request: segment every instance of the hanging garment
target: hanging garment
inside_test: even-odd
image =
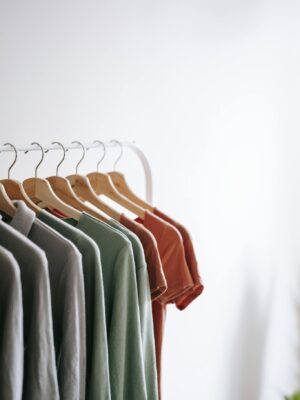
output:
[[[144,221],[137,217],[136,221],[144,225],[154,236],[156,240],[163,268],[164,273],[167,283],[167,290],[159,297],[158,301],[162,304],[172,303],[176,298],[191,289],[194,285],[194,283],[185,259],[185,256],[182,237],[177,229],[167,222],[150,212],[146,210]]]
[[[156,356],[156,363],[157,373],[158,385],[159,399],[163,398],[162,397],[162,375],[161,371],[162,365],[162,352],[164,336],[165,325],[166,315],[166,305],[162,304],[156,300],[152,302],[152,311],[154,327],[155,344]]]
[[[23,324],[23,313],[22,294],[20,268],[15,258],[11,252],[0,246],[0,325],[1,329],[0,334],[0,399],[5,400],[21,400],[22,396],[24,357]]]
[[[58,204],[71,212],[71,217],[56,209],[36,210],[37,216],[22,202],[15,202],[16,210],[6,197],[2,195],[4,218],[0,223],[0,264],[6,264],[0,270],[0,400],[133,400],[158,400],[161,396],[160,382],[162,345],[167,304],[175,304],[179,309],[183,309],[200,294],[203,288],[191,239],[184,227],[157,209],[151,213],[120,198],[140,217],[134,222],[118,212],[117,221],[102,217],[101,212],[94,217],[65,205]],[[40,203],[41,207],[61,203],[54,195],[47,181],[35,178],[26,181],[29,192],[34,195],[30,182],[39,188],[35,194],[46,201]],[[72,189],[60,180],[56,179],[56,190],[64,192],[64,197],[73,197]],[[108,179],[104,174],[97,174],[99,183]],[[98,206],[99,201],[89,189],[90,196]],[[84,178],[77,175],[81,182],[88,183]],[[114,188],[110,183],[110,189],[119,197]],[[84,194],[79,183],[78,193]],[[16,305],[17,297],[20,311]]]
[[[54,229],[72,242],[78,249],[82,256],[82,261],[85,291],[86,323],[86,351],[87,355],[86,370],[86,400],[110,400],[110,394],[109,370],[108,359],[108,350],[105,315],[104,292],[100,254],[99,249],[95,242],[81,230],[77,229],[47,212],[42,210],[38,215],[39,219]]]
[[[86,367],[85,330],[85,316],[83,276],[81,260],[81,255],[73,244],[48,226],[36,218],[34,212],[27,207],[23,201],[16,201],[15,204],[17,208],[15,216],[9,222],[10,226],[17,230],[41,248],[45,252],[48,262],[52,307],[53,328],[60,399],[69,400],[80,400],[85,398],[85,371]]]
[[[138,303],[138,296],[133,253],[131,243],[124,235],[108,225],[82,212],[79,222],[68,218],[65,221],[88,235],[96,242],[100,249],[105,295],[105,305],[108,342],[111,395],[112,400],[147,400],[145,374],[143,362],[142,343]]]
[[[182,238],[177,229],[167,222],[150,212],[146,210],[144,220],[138,219],[135,220],[144,225],[154,236],[157,242],[158,249],[160,256],[167,283],[167,290],[152,304],[155,337],[156,353],[159,394],[161,399],[161,360],[164,326],[166,314],[166,304],[174,302],[176,298],[189,290],[193,287],[194,283],[186,263]]]
[[[126,227],[137,235],[141,242],[143,247],[148,270],[149,280],[152,300],[156,299],[167,290],[167,286],[166,280],[164,275],[160,258],[157,247],[157,243],[152,233],[148,230],[142,225],[130,219],[123,214],[122,213],[120,223]]]
[[[110,222],[113,227],[123,233],[130,241],[132,246],[136,271],[136,276],[138,295],[140,321],[141,325],[141,330],[143,350],[143,355],[145,374],[148,399],[157,400],[158,398],[158,391],[156,367],[155,348],[153,324],[151,302],[151,298],[147,268],[145,257],[142,245],[137,236],[117,221],[111,220]]]
[[[24,323],[24,363],[23,400],[59,399],[59,395],[55,359],[53,332],[50,288],[49,283],[48,262],[44,252],[37,246],[10,226],[0,220],[0,245],[12,252],[19,265],[21,274]]]
[[[170,217],[156,208],[154,208],[154,214],[172,225],[177,228],[181,235],[182,236],[185,255],[185,258],[190,271],[190,273],[193,279],[194,283],[193,287],[188,290],[187,292],[182,295],[177,297],[175,301],[177,307],[181,310],[185,308],[196,298],[201,294],[204,288],[198,269],[198,264],[192,241],[191,237],[187,229],[181,224],[174,220]]]

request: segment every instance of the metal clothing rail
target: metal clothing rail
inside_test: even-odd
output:
[[[105,148],[121,146],[121,152],[117,160],[114,165],[116,165],[123,153],[123,148],[127,148],[133,151],[138,157],[143,167],[146,185],[146,198],[147,202],[152,203],[153,201],[153,182],[152,173],[151,169],[150,164],[145,154],[141,149],[135,142],[123,141],[116,141],[102,142],[98,141],[97,143],[81,143],[84,147],[86,151],[93,148],[99,148],[100,143],[104,144]],[[33,145],[26,147],[15,147],[15,150],[12,146],[6,145],[2,145],[0,148],[0,153],[5,152],[13,152],[16,150],[17,152],[21,152],[42,151],[38,146]],[[82,147],[78,142],[75,144],[64,145],[65,150],[82,149]],[[50,145],[48,146],[43,146],[43,151],[58,150],[63,149],[57,145]]]

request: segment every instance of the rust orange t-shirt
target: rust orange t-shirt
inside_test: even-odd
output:
[[[137,235],[141,242],[144,250],[148,271],[149,280],[152,300],[155,300],[165,292],[167,288],[167,285],[162,266],[161,260],[158,252],[157,243],[155,238],[152,233],[148,230],[142,225],[130,219],[123,214],[122,213],[120,221],[123,225]]]
[[[165,323],[166,315],[166,305],[159,303],[157,300],[152,302],[152,311],[154,327],[155,350],[156,356],[156,364],[158,384],[158,389],[159,399],[161,399],[161,375],[162,355],[162,351],[164,332]]]
[[[158,380],[159,396],[161,399],[161,359],[165,319],[166,317],[166,304],[171,303],[179,296],[190,290],[194,285],[189,269],[186,263],[182,237],[177,229],[169,223],[150,212],[146,210],[144,220],[139,218],[135,219],[152,233],[156,240],[160,256],[168,287],[165,293],[160,296],[157,300],[152,302],[152,307],[156,352],[156,356]]]
[[[140,223],[152,233],[156,240],[163,269],[167,284],[167,290],[159,297],[158,301],[162,304],[172,303],[177,297],[187,292],[194,286],[194,282],[191,276],[190,271],[186,262],[183,241],[179,231],[168,222],[146,210],[144,220],[137,218],[136,221]]]
[[[176,307],[182,310],[185,308],[197,297],[201,294],[204,288],[199,272],[198,268],[198,264],[192,241],[191,237],[187,229],[182,225],[156,208],[154,210],[154,214],[166,221],[177,228],[181,235],[183,240],[183,244],[184,248],[186,261],[190,271],[192,277],[194,282],[194,286],[188,291],[182,295],[178,296],[175,300]]]

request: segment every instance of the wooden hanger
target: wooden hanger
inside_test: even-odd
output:
[[[126,180],[125,176],[121,173],[116,171],[116,166],[118,162],[121,158],[123,154],[123,148],[122,143],[116,140],[110,141],[118,144],[120,148],[120,152],[117,158],[114,163],[113,171],[107,173],[116,188],[122,195],[126,197],[134,203],[139,206],[146,210],[153,212],[155,208],[151,204],[145,201],[135,194],[131,189]]]
[[[58,197],[56,195],[52,189],[48,181],[44,179],[37,177],[37,170],[44,158],[44,151],[41,145],[37,142],[33,142],[32,145],[37,145],[41,149],[42,153],[42,157],[35,169],[35,177],[27,179],[23,182],[23,186],[27,194],[31,199],[33,201],[39,203],[43,207],[47,207],[51,208],[56,209],[67,216],[76,220],[79,220],[81,213],[77,210],[64,202]]]
[[[58,175],[58,170],[60,165],[61,165],[65,158],[66,149],[64,147],[60,142],[52,142],[52,144],[57,144],[62,147],[63,152],[64,152],[62,160],[59,163],[56,168],[56,176],[50,176],[45,179],[50,183],[51,187],[57,196],[63,201],[73,207],[79,211],[83,212],[83,211],[107,223],[107,219],[104,215],[88,206],[77,196],[72,187],[69,181],[65,178]]]
[[[76,174],[71,175],[67,177],[71,184],[72,188],[75,192],[83,201],[87,201],[89,202],[99,209],[104,212],[112,218],[120,221],[121,217],[121,214],[100,200],[94,191],[87,177],[77,174],[79,164],[81,163],[85,156],[85,149],[82,143],[78,142],[79,141],[75,141],[71,143],[79,144],[82,148],[83,154],[76,166]]]
[[[143,219],[145,215],[145,210],[141,207],[124,196],[117,191],[110,177],[103,173],[98,172],[99,165],[103,159],[105,155],[106,151],[104,143],[100,141],[94,141],[99,143],[103,146],[104,150],[104,154],[97,164],[97,171],[88,174],[87,176],[94,191],[98,195],[104,195],[111,199],[117,203],[138,216]]]
[[[31,200],[25,191],[23,186],[22,183],[16,180],[10,179],[10,173],[12,168],[15,164],[17,160],[17,151],[15,147],[15,146],[10,143],[5,143],[4,146],[11,146],[13,149],[15,153],[15,157],[12,164],[11,165],[8,170],[8,177],[9,178],[0,180],[0,183],[4,186],[7,196],[12,200],[21,200],[25,202],[28,207],[36,213],[40,212],[40,208],[33,202]]]
[[[14,216],[16,212],[16,208],[15,206],[7,194],[3,185],[0,182],[0,210],[9,216],[12,217]]]
[[[154,207],[149,203],[145,201],[136,195],[129,186],[124,175],[124,174],[121,173],[116,171],[111,171],[106,174],[110,177],[113,184],[122,195],[126,197],[132,202],[146,210],[153,212],[154,211]]]

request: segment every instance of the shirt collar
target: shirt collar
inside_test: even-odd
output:
[[[17,200],[14,203],[16,207],[16,212],[12,219],[10,223],[11,226],[26,236],[28,236],[35,218],[35,214],[23,201]]]

